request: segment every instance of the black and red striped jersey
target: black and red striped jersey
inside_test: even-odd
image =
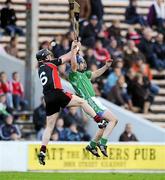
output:
[[[45,93],[55,89],[62,89],[62,86],[60,78],[58,72],[58,67],[56,67],[62,64],[62,63],[61,59],[56,59],[58,60],[47,61],[43,63],[39,63],[39,67],[38,71],[39,77],[41,81],[41,83],[43,87],[43,92],[45,95]]]

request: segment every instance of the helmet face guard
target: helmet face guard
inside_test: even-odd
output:
[[[44,61],[47,57],[47,56],[52,54],[51,51],[50,51],[47,49],[42,49],[38,51],[36,55],[37,62],[38,61]]]
[[[85,59],[81,56],[79,55],[76,56],[77,62],[78,64],[82,63],[86,63]]]
[[[87,65],[85,60],[82,56],[78,55],[76,57],[78,65],[79,65],[78,71],[83,72],[87,69]],[[85,66],[83,70],[80,70],[80,65],[81,63],[85,64]]]

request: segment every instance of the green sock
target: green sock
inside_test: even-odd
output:
[[[106,145],[108,140],[104,138],[101,138],[100,141],[101,144],[105,146]]]
[[[90,141],[89,145],[93,148],[95,148],[97,144],[95,141]]]

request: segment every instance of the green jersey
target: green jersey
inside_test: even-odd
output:
[[[79,96],[86,100],[90,98],[90,97],[94,97],[95,95],[95,94],[91,81],[92,72],[91,71],[79,72],[78,71],[74,72],[73,71],[69,73],[69,80],[75,90],[78,95]]]
[[[86,71],[82,73],[80,72],[70,72],[69,75],[69,80],[76,92],[78,96],[79,96],[88,101],[88,103],[94,110],[97,113],[103,112],[105,108],[101,105],[95,97],[95,94],[91,81],[92,72],[90,71]]]

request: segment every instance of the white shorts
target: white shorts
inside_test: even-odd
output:
[[[92,98],[87,99],[89,105],[93,108],[96,113],[102,113],[108,109],[95,97],[90,97]]]

